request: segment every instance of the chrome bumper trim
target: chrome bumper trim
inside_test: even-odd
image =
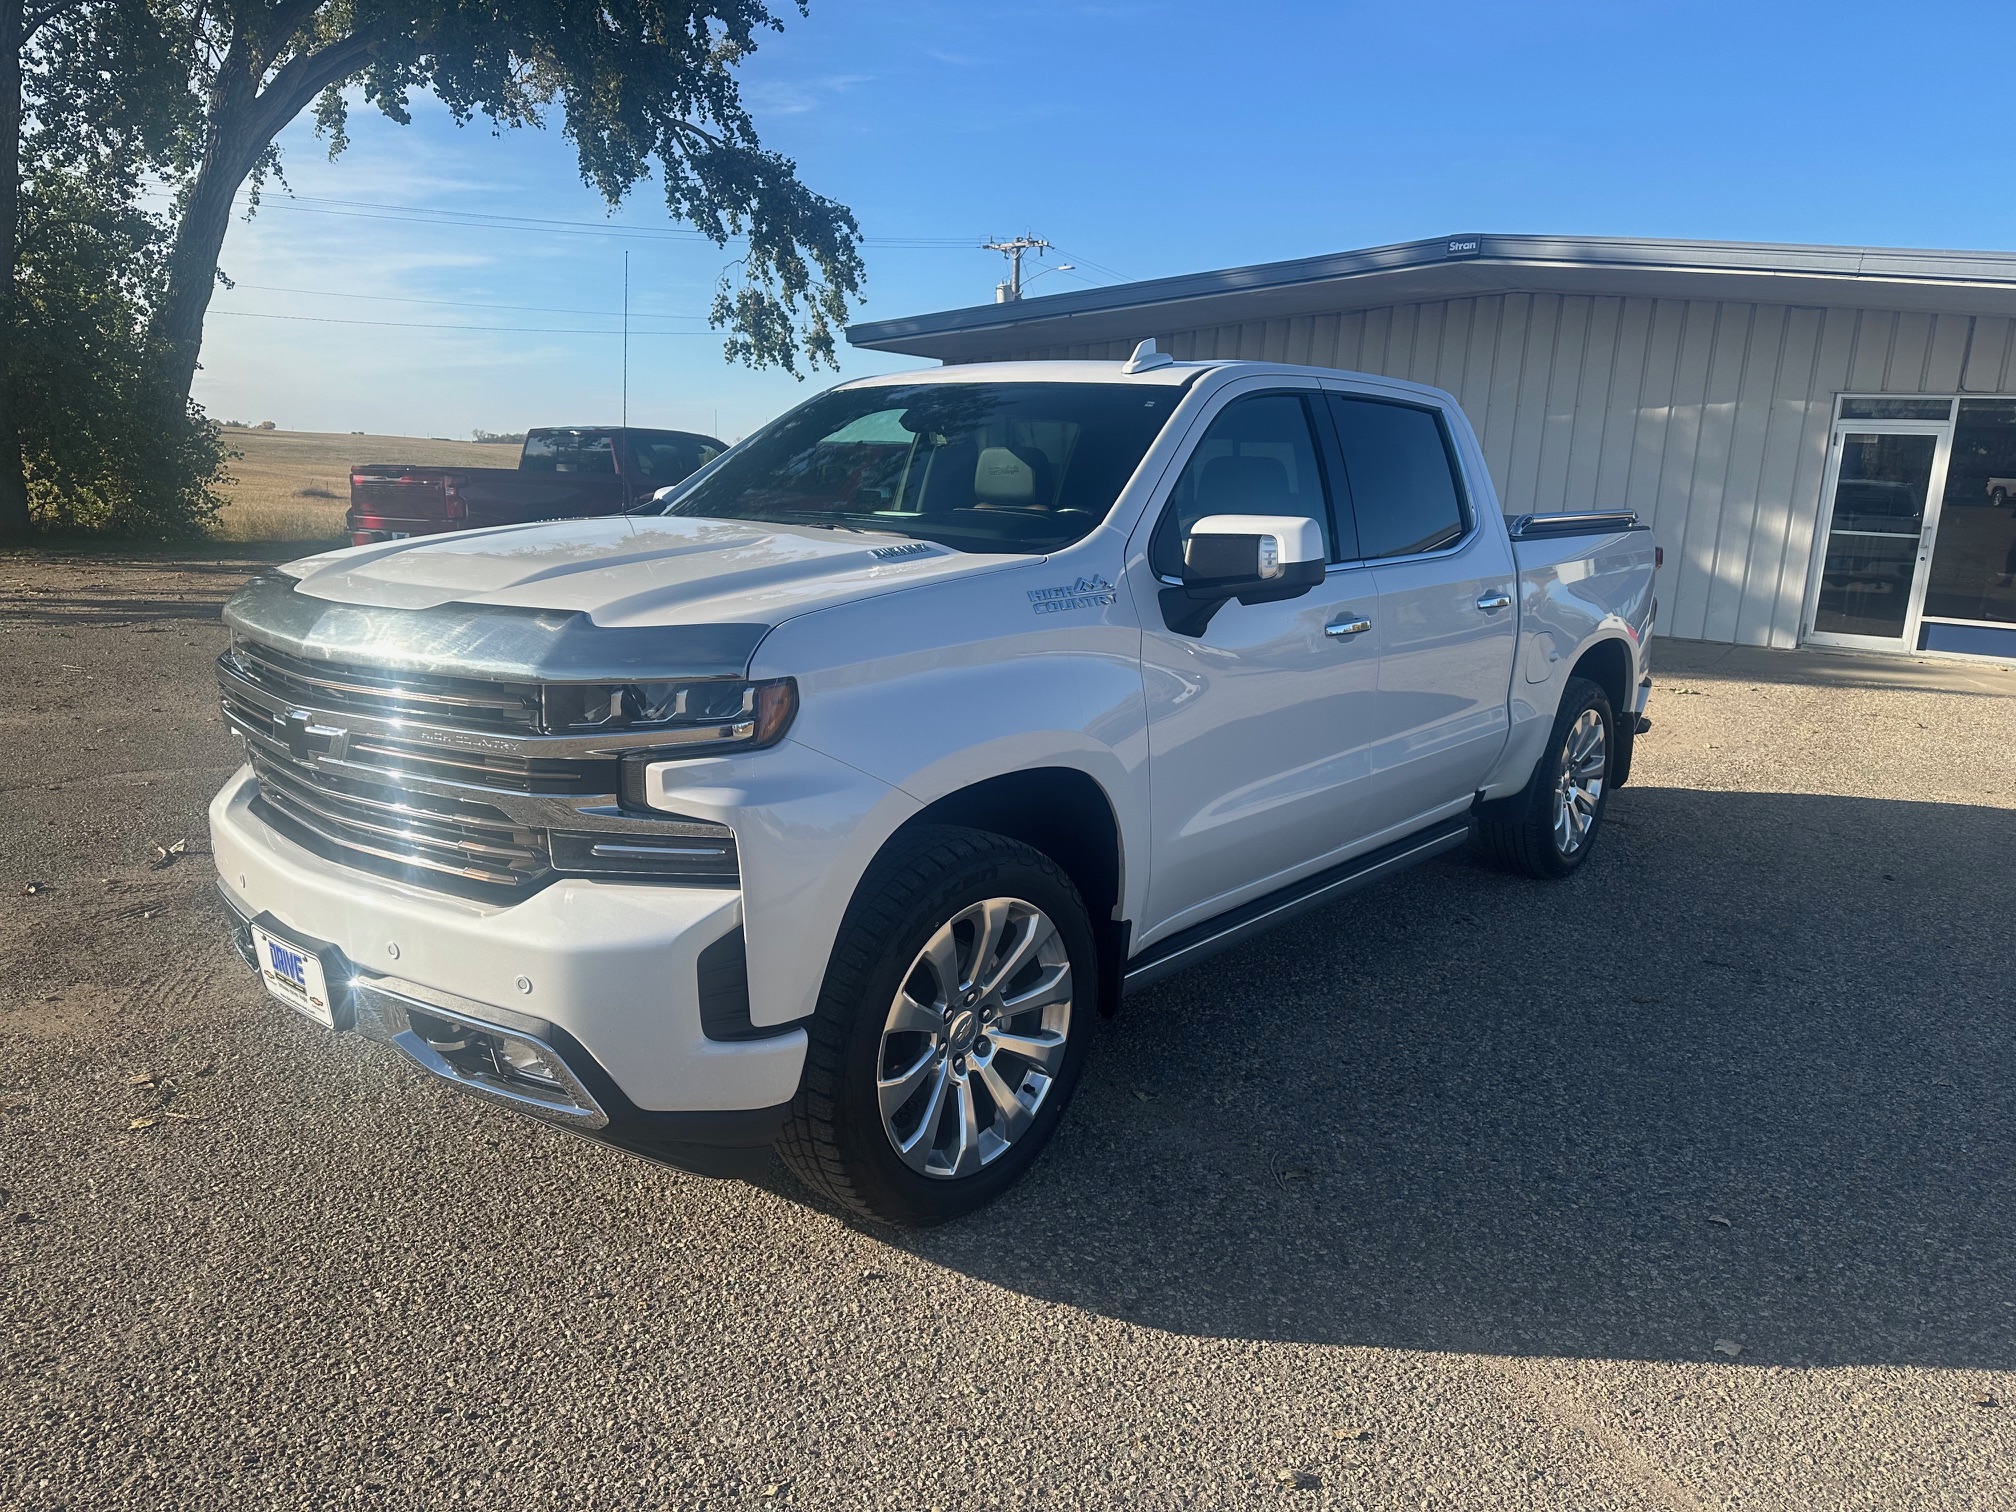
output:
[[[353,970],[346,986],[356,1034],[394,1048],[423,1070],[471,1096],[549,1122],[581,1130],[600,1130],[609,1124],[608,1114],[551,1042],[554,1027],[543,1020],[394,978],[362,976]],[[554,1096],[456,1065],[413,1030],[411,1015],[415,1011],[487,1034],[504,1036],[531,1044],[561,1075]],[[249,967],[257,971],[250,933],[252,919],[219,880],[218,893],[233,920],[232,945]]]
[[[447,995],[431,993],[426,998],[387,985],[390,979],[357,978],[352,980],[351,993],[358,1034],[397,1049],[422,1069],[474,1097],[520,1111],[545,1121],[585,1130],[601,1129],[609,1123],[608,1115],[548,1039],[535,1032],[498,1023],[495,1009],[479,1004],[482,1016],[453,1009],[429,999]],[[505,1036],[531,1044],[560,1074],[560,1084],[551,1097],[522,1085],[457,1066],[413,1029],[411,1015],[414,1011],[488,1034]],[[550,1036],[550,1026],[539,1026]]]

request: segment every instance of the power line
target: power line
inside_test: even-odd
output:
[[[1090,259],[1057,247],[1060,255],[1083,267],[1088,267],[1105,274],[1121,282],[1132,282],[1131,277]]]
[[[488,333],[582,334],[615,337],[623,335],[620,329],[526,327],[362,320],[334,317],[320,317],[212,308],[207,314],[224,316],[386,328],[422,329]],[[712,337],[721,334],[714,331],[665,331],[637,331],[636,335],[670,337]]]
[[[424,224],[461,225],[565,235],[617,236],[659,241],[712,243],[712,239],[700,231],[676,227],[648,227],[502,214],[497,212],[456,210],[449,207],[403,205],[303,195],[269,195],[260,199],[259,209],[277,208],[342,217]],[[977,238],[894,237],[863,237],[864,244],[884,248],[969,250],[977,246]],[[150,190],[157,198],[173,200],[173,196]]]
[[[490,223],[596,231],[616,230],[626,234],[712,240],[696,229],[673,227],[635,227],[567,219],[511,215],[499,212],[457,210],[443,206],[411,206],[307,195],[288,195],[275,203],[318,205],[376,211],[389,211],[433,217],[442,217]],[[968,237],[955,238],[898,236],[862,238],[867,245],[972,248],[975,239]]]
[[[233,281],[232,289],[390,302],[459,308],[491,309],[527,313],[551,313],[615,317],[621,312],[610,310],[533,306],[485,302],[439,300],[412,296],[392,296],[332,290],[309,289],[285,286],[265,286]],[[632,319],[699,321],[706,317],[683,314],[653,315],[633,311]]]

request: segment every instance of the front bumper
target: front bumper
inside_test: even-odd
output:
[[[639,1109],[625,1097],[608,1073],[572,1036],[545,1021],[462,999],[395,978],[354,973],[344,981],[338,1021],[365,1038],[393,1047],[423,1070],[471,1096],[689,1172],[720,1177],[760,1175],[789,1115],[790,1103],[749,1110],[670,1112]],[[507,1040],[532,1049],[556,1073],[550,1086],[500,1074],[497,1064],[467,1053],[473,1040]],[[233,946],[257,976],[251,928],[255,922],[271,926],[271,916],[247,917],[235,899],[220,887],[234,922]]]
[[[800,1081],[806,1048],[806,1032],[794,1026],[731,1041],[708,1038],[700,1010],[700,954],[741,927],[741,896],[733,889],[562,879],[509,906],[479,903],[365,875],[321,858],[265,825],[249,810],[256,783],[248,767],[236,774],[210,806],[212,840],[224,898],[242,925],[262,913],[293,934],[332,948],[344,979],[357,984],[352,1003],[358,1030],[399,1048],[429,1071],[481,1097],[688,1168],[672,1146],[762,1149],[774,1137]],[[415,1011],[463,1020],[542,1043],[567,1069],[586,1098],[537,1107],[431,1065],[411,1024]]]

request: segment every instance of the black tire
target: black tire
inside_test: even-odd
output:
[[[1998,487],[1991,491],[1991,501],[1994,507],[2001,508],[2008,504],[2009,495],[2006,489]]]
[[[1084,904],[1069,877],[1048,856],[1017,842],[985,831],[927,825],[900,836],[870,868],[844,917],[812,1021],[805,1072],[778,1150],[796,1176],[816,1192],[862,1215],[902,1226],[928,1226],[962,1216],[992,1201],[1019,1179],[1050,1139],[1082,1071],[1095,1013],[1098,977],[1097,951]],[[958,1177],[927,1175],[905,1163],[884,1123],[875,1085],[883,1070],[885,1018],[933,935],[967,908],[993,897],[1023,900],[1049,917],[1068,957],[1071,999],[1063,1055],[1028,1125],[978,1171]]]
[[[1525,789],[1515,796],[1480,805],[1475,832],[1479,846],[1488,857],[1510,869],[1539,879],[1560,880],[1574,874],[1586,861],[1598,838],[1611,787],[1610,773],[1619,748],[1616,717],[1604,689],[1586,678],[1569,678],[1546,746]],[[1602,764],[1588,825],[1567,850],[1557,837],[1556,819],[1560,800],[1560,782],[1570,734],[1589,711],[1595,712],[1603,734]]]

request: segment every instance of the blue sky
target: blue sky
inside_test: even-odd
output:
[[[1357,3],[1353,0],[968,4],[958,0],[813,0],[812,14],[766,42],[743,76],[767,144],[796,158],[806,182],[853,207],[870,239],[864,320],[987,301],[1003,266],[979,241],[1025,231],[1049,238],[1079,271],[1047,275],[1032,293],[1470,231],[1659,236],[1928,247],[2016,249],[2016,198],[1998,68],[2016,40],[2016,13],[2001,5]],[[195,393],[214,415],[304,429],[464,437],[473,429],[615,419],[621,390],[616,312],[626,247],[631,255],[630,419],[738,436],[828,382],[727,367],[703,317],[726,254],[675,229],[649,181],[613,217],[584,185],[562,132],[461,129],[430,105],[406,128],[359,110],[349,152],[332,164],[304,123],[282,138],[294,203],[276,185],[256,219],[233,225],[222,266],[238,285],[215,299]],[[373,206],[417,206],[572,223],[542,230],[418,221]],[[907,359],[848,352],[839,377],[916,365]]]

